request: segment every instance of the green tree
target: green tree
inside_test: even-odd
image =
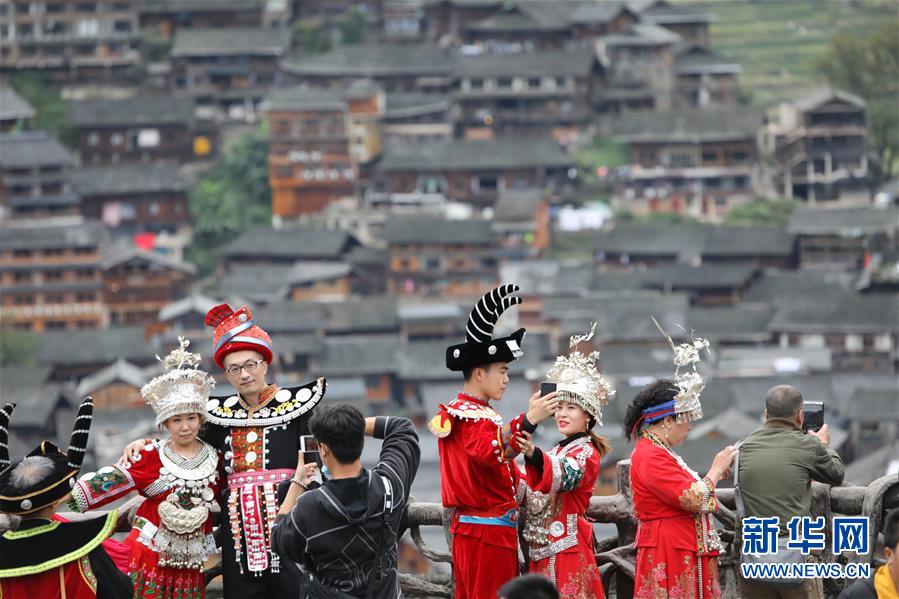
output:
[[[200,182],[190,195],[190,206],[195,224],[194,237],[188,252],[189,258],[196,264],[201,275],[210,272],[215,264],[215,249],[237,236],[250,227],[260,225],[271,225],[271,193],[268,177],[268,140],[262,132],[253,132],[241,136],[225,152],[220,161]]]
[[[37,351],[37,340],[35,334],[29,331],[25,331],[3,326],[0,330],[0,366],[6,367],[11,366],[31,366],[35,364]]]
[[[761,225],[786,226],[792,213],[796,207],[796,202],[780,198],[776,199],[759,198],[752,202],[741,205],[730,211],[725,219],[725,224],[740,225]]]
[[[831,85],[862,97],[867,103],[867,116],[870,146],[877,158],[877,163],[872,166],[874,184],[890,179],[895,175],[899,151],[899,112],[896,102],[899,97],[899,29],[893,19],[884,19],[881,25],[869,32],[849,32],[837,34],[831,38],[826,53],[817,60],[817,67]]]
[[[340,33],[341,43],[349,45],[362,43],[364,41],[367,24],[367,18],[364,12],[357,7],[353,7],[350,11],[336,18],[335,22]]]
[[[73,140],[71,127],[69,128],[66,104],[57,90],[49,86],[45,74],[34,72],[23,72],[13,76],[11,80],[11,87],[34,107],[36,114],[34,121],[35,128],[44,130],[52,134],[65,143],[71,143]]]
[[[329,51],[332,46],[330,29],[319,21],[305,20],[298,23],[296,27],[300,40],[300,44],[304,54],[319,54]]]

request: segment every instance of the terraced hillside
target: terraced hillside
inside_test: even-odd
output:
[[[716,51],[734,58],[743,64],[742,86],[752,92],[752,103],[759,106],[768,106],[783,98],[792,97],[821,83],[814,64],[815,59],[824,51],[831,35],[843,31],[865,32],[886,19],[893,19],[899,28],[899,0],[681,0],[686,4],[699,4],[717,17],[711,28],[712,45]]]

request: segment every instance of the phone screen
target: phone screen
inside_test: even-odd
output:
[[[541,383],[540,390],[540,396],[542,397],[548,395],[548,394],[556,391],[557,387],[557,383],[551,383],[545,382]]]
[[[304,453],[309,453],[318,452],[319,448],[318,441],[311,435],[302,435],[300,438],[300,451]]]
[[[804,413],[804,417],[802,429],[806,432],[811,430],[817,432],[824,424],[824,402],[804,402],[803,409]]]

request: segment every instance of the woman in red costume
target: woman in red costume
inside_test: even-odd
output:
[[[728,447],[717,454],[707,474],[700,478],[673,449],[686,439],[693,421],[702,417],[699,395],[705,385],[696,368],[700,350],[709,346],[703,338],[675,347],[675,380],[657,380],[640,391],[628,408],[624,424],[627,438],[638,437],[631,459],[630,477],[635,511],[639,521],[636,543],[637,553],[634,599],[719,599],[721,593],[717,559],[721,545],[710,514],[717,509],[715,490],[716,483],[728,476],[735,454],[734,447]],[[682,366],[691,366],[690,372],[680,373]]]
[[[208,397],[215,383],[209,375],[195,368],[200,356],[185,351],[189,342],[180,338],[181,347],[167,356],[164,363],[170,370],[144,386],[141,392],[156,414],[156,423],[168,429],[171,438],[146,445],[141,452],[140,459],[133,463],[126,461],[85,475],[73,486],[70,507],[77,511],[87,511],[116,500],[135,490],[147,498],[136,512],[134,527],[124,543],[130,548],[128,571],[134,583],[134,597],[145,599],[203,599],[205,591],[203,568],[208,554],[216,552],[209,512],[220,489],[219,458],[214,448],[197,437]]]
[[[554,416],[559,431],[566,437],[546,453],[535,447],[527,433],[520,435],[519,442],[525,455],[525,467],[527,520],[523,536],[529,543],[530,572],[542,575],[556,583],[561,599],[603,599],[604,593],[600,573],[595,561],[593,528],[585,515],[600,467],[600,460],[610,449],[605,440],[592,432],[592,428],[602,421],[602,410],[612,393],[611,387],[596,367],[597,351],[588,355],[577,351],[578,343],[591,340],[596,324],[588,335],[571,337],[571,355],[558,357],[547,376],[547,381],[556,384],[560,405]]]

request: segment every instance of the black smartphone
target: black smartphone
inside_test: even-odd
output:
[[[311,435],[302,435],[300,438],[300,451],[304,453],[319,453],[319,448],[318,441]]]
[[[547,395],[557,390],[557,383],[542,382],[540,386],[540,396],[542,397]]]
[[[824,423],[824,402],[804,402],[803,406],[804,418],[802,428],[804,432],[812,431],[816,432],[821,429]]]

